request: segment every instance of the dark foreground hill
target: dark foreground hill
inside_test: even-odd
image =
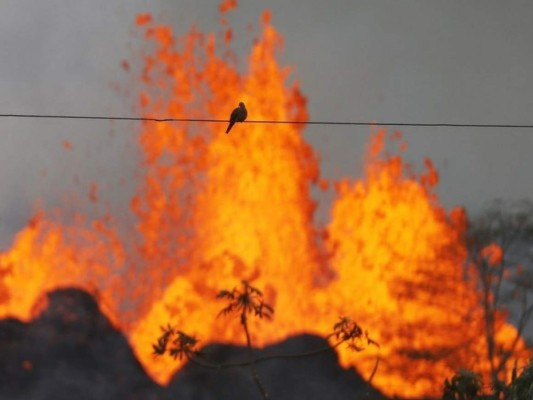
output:
[[[253,382],[248,368],[239,368],[212,370],[190,363],[177,372],[167,387],[160,387],[150,379],[134,355],[130,346],[121,332],[115,329],[101,312],[95,300],[86,292],[75,289],[62,289],[49,294],[47,306],[38,317],[27,324],[13,318],[0,320],[0,400],[68,400],[72,399],[87,400],[160,400],[173,399],[186,400],[261,399],[260,395]],[[353,370],[345,370],[338,365],[336,354],[332,351],[304,359],[281,359],[266,361],[258,365],[258,371],[272,399],[282,400],[297,399],[385,399]],[[326,341],[318,337],[309,335],[300,335],[257,351],[257,356],[273,354],[305,352],[323,347]],[[212,344],[202,350],[219,363],[246,360],[247,356],[246,349],[241,347]]]

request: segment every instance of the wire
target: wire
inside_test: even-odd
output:
[[[303,121],[277,120],[248,120],[243,123],[262,124],[292,124],[315,125],[338,125],[361,126],[396,126],[419,127],[457,127],[480,128],[508,128],[533,129],[533,124],[489,124],[449,123],[417,123],[395,122],[381,122],[377,121],[371,122],[353,122],[348,121],[344,122],[334,121]],[[0,118],[33,118],[56,119],[104,120],[131,121],[164,122],[194,122],[217,123],[228,123],[228,120],[216,119],[182,118],[161,118],[139,117],[101,116],[65,115],[39,114],[0,114]]]

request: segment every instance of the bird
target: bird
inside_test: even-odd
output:
[[[245,106],[243,102],[240,102],[238,107],[233,110],[230,116],[229,120],[229,124],[226,131],[226,134],[228,134],[236,122],[242,122],[246,120],[247,116],[247,111]]]

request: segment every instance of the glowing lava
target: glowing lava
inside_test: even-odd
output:
[[[130,206],[137,219],[136,234],[119,238],[110,220],[87,223],[75,220],[72,227],[62,226],[41,214],[16,237],[12,248],[1,255],[0,263],[4,267],[0,314],[29,319],[36,299],[47,290],[67,285],[95,288],[107,314],[124,330],[143,365],[158,382],[167,382],[179,365],[171,359],[153,359],[151,345],[159,335],[159,326],[169,322],[205,341],[245,343],[238,322],[216,317],[221,305],[214,298],[219,289],[233,287],[243,278],[264,289],[267,299],[276,309],[275,320],[252,325],[253,342],[261,346],[304,331],[326,335],[339,315],[352,315],[380,345],[381,364],[373,382],[386,394],[416,397],[439,394],[445,377],[449,377],[456,368],[485,366],[482,317],[477,294],[464,277],[466,250],[462,237],[467,220],[459,208],[448,213],[438,203],[434,190],[439,176],[428,159],[425,172],[418,175],[398,156],[384,156],[385,132],[377,132],[370,147],[364,179],[338,182],[329,225],[321,230],[313,224],[314,203],[309,190],[320,183],[317,157],[302,136],[302,125],[237,124],[229,135],[224,135],[225,125],[193,123],[145,123],[139,138],[143,154],[142,167],[144,178]],[[296,83],[288,85],[289,69],[280,67],[275,56],[283,41],[271,24],[268,12],[263,15],[261,35],[252,47],[246,72],[239,72],[230,49],[233,34],[224,16],[235,4],[227,1],[222,11],[222,39],[193,30],[186,37],[175,39],[170,28],[153,23],[149,14],[140,15],[136,22],[153,47],[145,56],[140,101],[144,116],[223,119],[239,101],[245,102],[253,120],[307,120],[306,101]],[[354,366],[366,377],[374,366],[374,350],[355,354],[340,348],[341,363]],[[501,319],[499,338],[502,344],[509,343],[516,331]],[[394,134],[391,142],[401,142],[401,138]]]

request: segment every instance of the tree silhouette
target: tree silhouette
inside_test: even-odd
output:
[[[344,343],[353,351],[361,351],[370,345],[379,347],[378,343],[370,338],[367,332],[363,330],[359,324],[347,317],[341,317],[333,326],[332,332],[326,336],[328,342],[334,338],[334,343],[309,352],[255,357],[248,324],[249,317],[270,319],[274,313],[274,308],[265,302],[261,291],[246,281],[241,281],[241,287],[230,290],[221,290],[216,297],[227,301],[227,305],[219,312],[218,316],[226,316],[233,315],[238,317],[245,334],[248,352],[249,360],[222,364],[211,361],[197,348],[198,340],[194,337],[187,334],[183,331],[170,325],[161,328],[162,333],[153,346],[153,351],[156,356],[167,354],[176,359],[187,359],[204,367],[216,369],[238,367],[249,367],[256,386],[264,399],[268,399],[269,395],[260,378],[256,368],[257,363],[275,359],[309,357],[335,348]],[[377,370],[379,363],[378,357],[367,383],[371,381]]]
[[[496,201],[476,219],[471,222],[467,238],[470,254],[468,266],[472,271],[471,277],[475,279],[480,295],[480,302],[483,311],[487,358],[490,366],[491,385],[495,394],[503,390],[511,358],[519,355],[521,335],[533,311],[531,296],[533,292],[533,274],[526,267],[532,265],[531,255],[527,250],[533,241],[533,204],[527,201],[517,202]],[[510,309],[514,309],[516,320],[516,333],[514,339],[506,345],[498,342],[497,337],[498,327],[508,315]]]

